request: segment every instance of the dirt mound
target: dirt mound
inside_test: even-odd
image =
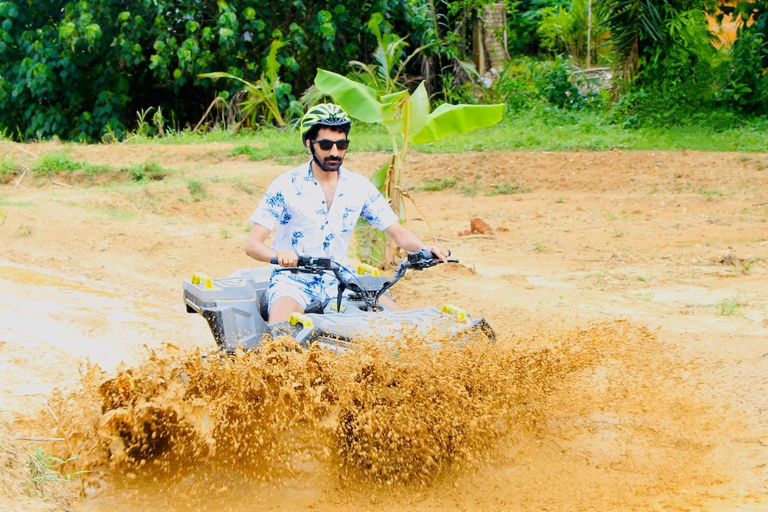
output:
[[[487,222],[480,218],[475,217],[470,220],[470,229],[458,233],[458,236],[467,236],[472,234],[489,235],[493,235],[493,230]]]

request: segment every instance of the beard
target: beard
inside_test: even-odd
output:
[[[314,162],[325,172],[337,172],[341,166],[343,161],[343,157],[325,157],[322,162],[316,155],[312,147],[311,151]]]
[[[323,165],[319,167],[325,171],[328,172],[336,172],[341,166],[344,158],[336,157],[328,157],[323,160]]]

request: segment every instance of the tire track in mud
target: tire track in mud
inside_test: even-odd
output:
[[[717,440],[742,428],[737,418],[726,418],[700,375],[697,360],[685,360],[646,328],[627,322],[610,322],[573,330],[556,330],[526,339],[505,339],[494,345],[478,339],[460,347],[449,343],[435,351],[414,337],[388,345],[367,341],[357,350],[337,358],[323,352],[286,350],[281,342],[261,351],[229,357],[159,351],[143,366],[123,369],[110,379],[93,366],[85,374],[80,395],[59,398],[57,411],[88,470],[86,489],[95,496],[86,502],[96,508],[130,509],[145,505],[200,509],[304,508],[327,509],[385,508],[394,510],[455,508],[521,510],[602,509],[643,510],[654,507],[701,506],[718,487],[727,488],[732,467]]]

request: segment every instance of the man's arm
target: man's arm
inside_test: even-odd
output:
[[[268,247],[265,242],[271,231],[257,222],[252,228],[245,243],[245,251],[247,255],[257,260],[269,263],[272,258],[276,257],[280,265],[286,267],[295,267],[298,263],[298,256],[292,251],[284,251],[278,252]]]
[[[429,249],[438,259],[447,264],[447,259],[450,254],[449,250],[441,246],[430,246],[426,244],[417,236],[412,232],[404,227],[398,222],[395,223],[385,230],[385,231],[399,247],[409,252],[415,252],[424,249]]]

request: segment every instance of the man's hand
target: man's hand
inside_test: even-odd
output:
[[[451,252],[450,250],[441,246],[428,246],[424,248],[429,250],[433,255],[439,259],[444,263],[448,263],[447,258],[450,256]]]
[[[276,253],[276,257],[279,264],[284,267],[293,267],[297,266],[298,262],[298,257],[296,253],[292,251],[281,251]]]

